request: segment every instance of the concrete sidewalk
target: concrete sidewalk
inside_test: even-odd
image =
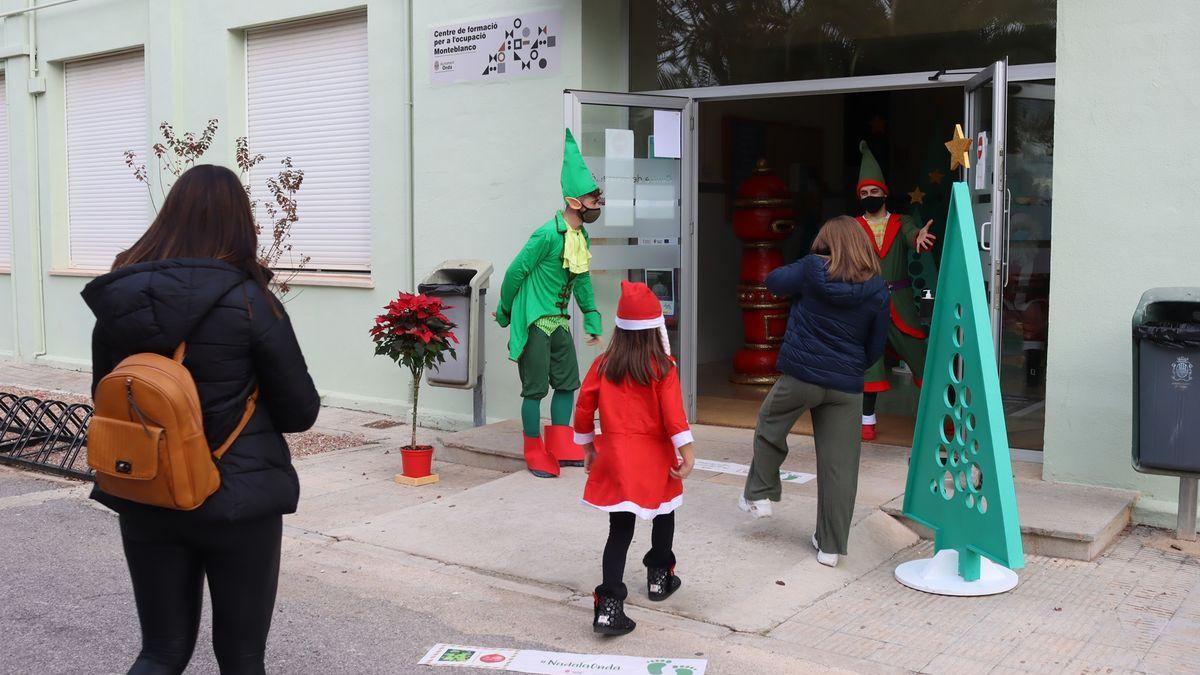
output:
[[[1023,541],[1025,552],[1090,561],[1111,545],[1130,521],[1130,513],[1138,495],[1132,491],[1042,481],[1042,464],[1014,460],[1012,467],[1019,507]],[[863,443],[856,504],[861,509],[879,510],[896,517],[901,517],[908,466],[909,448]],[[443,456],[458,462],[510,471],[523,471],[520,422],[515,419],[442,436]],[[753,430],[693,424],[697,457],[705,459],[749,465],[752,454]],[[788,437],[790,452],[783,466],[786,470],[816,473],[815,445],[812,436],[793,434]],[[742,479],[699,472],[699,479],[731,481],[740,485]],[[816,483],[799,487],[798,494],[815,498]],[[925,536],[930,534],[922,528],[915,528]]]

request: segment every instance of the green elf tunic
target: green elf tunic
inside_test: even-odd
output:
[[[909,366],[914,374],[914,381],[919,387],[925,364],[927,335],[920,327],[908,265],[909,252],[916,249],[916,240],[920,230],[915,219],[908,215],[889,214],[881,245],[866,218],[861,215],[856,219],[864,229],[881,261],[881,275],[888,287],[891,297],[891,325],[888,332],[888,341],[891,346]],[[887,380],[884,359],[882,358],[866,370],[864,389],[865,393],[877,393],[891,389]]]
[[[564,253],[569,226],[560,211],[533,233],[522,250],[509,266],[504,276],[496,318],[500,326],[509,328],[509,358],[521,364],[522,398],[542,398],[551,385],[557,390],[573,390],[579,387],[578,368],[574,347],[567,330],[570,300],[573,295],[584,316],[584,331],[592,336],[602,334],[601,316],[596,308],[590,273],[573,274],[565,264]],[[549,360],[547,373],[542,376],[543,360]],[[586,229],[580,226],[584,239],[588,241]]]

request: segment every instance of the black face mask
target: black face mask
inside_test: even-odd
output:
[[[591,224],[598,220],[601,214],[601,209],[597,208],[588,208],[581,205],[579,212],[581,220],[585,223]]]
[[[860,198],[860,205],[864,213],[874,213],[880,210],[884,205],[887,198],[883,196],[870,196]]]

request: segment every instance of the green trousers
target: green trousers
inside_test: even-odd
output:
[[[581,387],[579,370],[574,341],[569,331],[565,328],[558,328],[550,336],[537,326],[529,326],[528,337],[524,351],[518,361],[519,374],[522,385],[521,398],[539,400],[545,397],[551,388],[557,391],[575,391]]]
[[[744,493],[748,500],[781,500],[780,468],[788,453],[787,435],[805,410],[811,410],[815,438],[817,469],[818,509],[816,536],[821,552],[846,554],[848,536],[855,503],[861,446],[861,393],[848,393],[825,388],[783,375],[774,385],[760,408],[754,439],[754,453]]]
[[[559,327],[550,335],[535,325],[528,327],[528,337],[524,351],[517,363],[522,384],[522,423],[525,437],[536,438],[541,436],[541,401],[553,387],[554,393],[551,402],[551,424],[570,426],[574,406],[574,393],[581,385],[574,341],[567,328]]]

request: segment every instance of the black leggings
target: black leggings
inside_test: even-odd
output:
[[[275,601],[279,569],[283,517],[277,515],[234,524],[196,524],[181,518],[182,514],[171,513],[127,514],[120,516],[120,527],[134,592],[142,636],[142,649],[128,673],[135,675],[182,674],[190,660],[196,642],[200,620],[204,579],[208,579],[213,611],[213,647],[222,674],[264,673],[264,653]]]
[[[627,589],[623,581],[626,558],[633,538],[636,517],[633,513],[623,512],[611,512],[609,536],[605,546],[602,561],[603,583],[595,589],[597,594],[624,600],[627,596]],[[675,559],[672,548],[675,520],[674,512],[655,516],[652,522],[651,549],[643,558],[643,564],[648,567],[659,568],[674,568]]]
[[[878,393],[863,393],[863,416],[870,416],[875,414],[876,406],[878,397]]]

